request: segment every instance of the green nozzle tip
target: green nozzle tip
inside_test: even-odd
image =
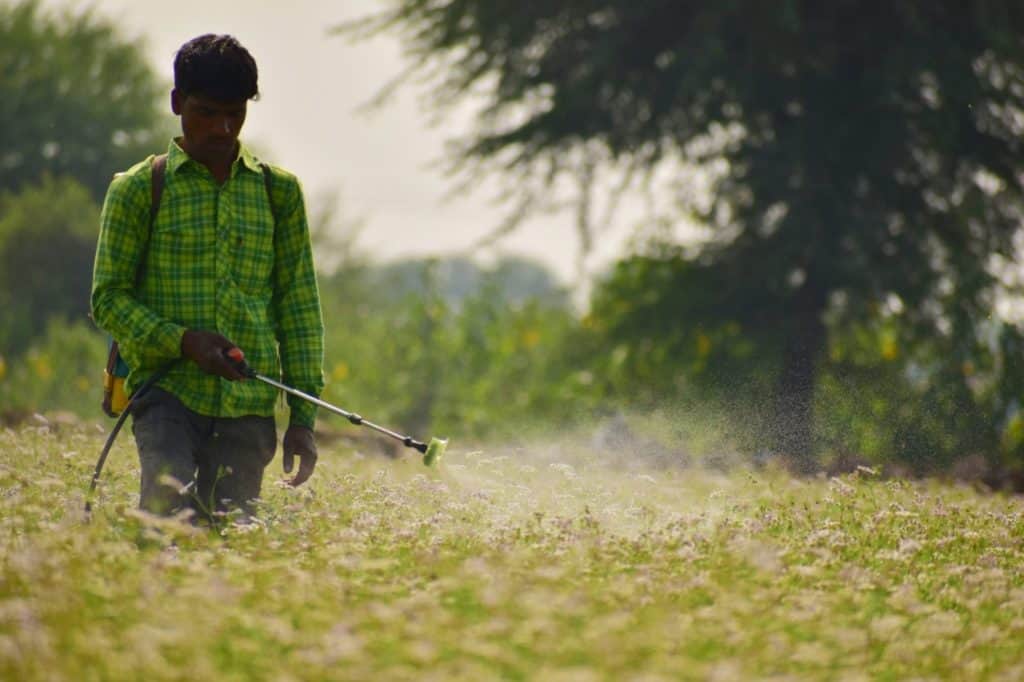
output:
[[[423,457],[423,464],[426,466],[431,466],[437,461],[441,459],[447,447],[448,441],[447,439],[432,438]]]

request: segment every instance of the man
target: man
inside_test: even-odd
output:
[[[114,178],[105,199],[95,263],[91,302],[94,320],[118,341],[122,356],[131,369],[126,385],[130,391],[171,361],[170,371],[133,407],[133,426],[141,467],[141,508],[156,513],[171,514],[190,504],[206,514],[235,504],[248,513],[261,488],[263,471],[276,452],[275,389],[259,381],[247,381],[225,355],[238,346],[253,369],[316,396],[322,391],[323,326],[303,197],[296,177],[276,167],[264,167],[238,140],[250,99],[257,97],[257,66],[248,51],[229,35],[203,35],[184,44],[175,57],[171,108],[180,118],[183,135],[169,142],[158,214],[150,226],[154,158],[147,159]],[[300,485],[312,475],[318,455],[313,434],[316,406],[289,395],[289,424],[283,440],[283,470],[290,474],[296,454],[301,462],[291,484]]]

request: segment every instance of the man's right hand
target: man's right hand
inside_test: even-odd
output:
[[[226,355],[229,350],[236,347],[234,343],[218,333],[199,330],[186,330],[182,338],[181,345],[182,356],[195,362],[204,372],[230,380],[244,380],[245,376],[238,371]]]

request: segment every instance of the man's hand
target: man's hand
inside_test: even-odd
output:
[[[299,486],[310,478],[314,470],[318,455],[313,430],[307,427],[293,424],[288,427],[283,442],[283,469],[286,474],[291,473],[294,463],[294,456],[298,455],[300,459],[299,469],[294,478],[288,482],[293,486]]]
[[[226,356],[227,351],[237,346],[219,333],[197,330],[187,330],[182,337],[181,348],[182,356],[196,363],[204,372],[234,381],[246,379]]]

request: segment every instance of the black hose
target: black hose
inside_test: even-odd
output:
[[[85,502],[85,511],[88,518],[92,508],[92,498],[102,472],[106,460],[120,430],[135,404],[135,401],[148,391],[157,382],[165,376],[177,360],[174,360],[166,364],[149,377],[130,397],[128,402],[120,414],[105,443],[95,467]]]

